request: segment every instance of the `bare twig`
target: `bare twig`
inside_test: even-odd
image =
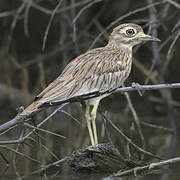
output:
[[[13,166],[15,173],[18,178],[20,178],[20,174],[17,167],[17,154],[18,153],[14,153],[13,156],[13,161],[12,159],[13,165]],[[19,138],[23,137],[24,131],[24,129],[22,129],[20,133]],[[18,143],[15,149],[16,149],[17,152],[19,151],[20,147],[20,143]]]
[[[66,137],[52,132],[38,127],[33,126],[28,123],[24,123],[24,125],[30,128],[39,130],[40,131],[53,135],[61,138],[66,139]]]
[[[32,0],[29,0],[27,3],[27,4],[24,15],[24,32],[27,37],[29,36],[28,25],[29,13],[32,2]]]
[[[141,173],[147,170],[150,170],[163,167],[165,165],[173,164],[175,163],[179,163],[180,161],[180,157],[176,157],[178,158],[174,158],[162,161],[155,163],[151,163],[148,165],[136,167],[132,169],[127,170],[113,174],[112,177],[121,177],[126,175],[133,174],[136,176],[137,176],[137,173]]]
[[[158,159],[163,159],[159,157],[150,152],[147,151],[143,149],[137,145],[128,137],[114,124],[111,120],[104,115],[102,111],[101,110],[101,114],[104,119],[111,124],[112,127],[124,138],[127,142],[128,143],[138,150],[140,152],[150,156]]]
[[[125,96],[128,102],[128,104],[134,118],[134,121],[136,124],[138,132],[139,133],[142,144],[143,149],[146,149],[146,146],[144,137],[140,123],[140,122],[139,118],[137,114],[130,98],[128,92],[125,92]],[[143,159],[145,157],[142,156],[141,158]]]
[[[55,15],[61,4],[63,0],[60,0],[53,12],[50,18],[48,25],[47,25],[43,40],[43,44],[42,49],[44,52],[45,47],[48,34],[52,21]]]
[[[0,156],[3,160],[5,162],[6,166],[4,170],[0,175],[2,177],[4,174],[5,176],[5,172],[6,173],[8,169],[10,164],[9,163],[8,161],[2,152],[0,152]]]
[[[76,22],[83,12],[94,4],[98,3],[102,1],[105,1],[103,0],[95,0],[93,1],[80,10],[79,12],[73,20],[73,40],[75,43],[76,39]]]
[[[71,115],[71,114],[63,110],[60,111],[65,114],[71,118],[77,123],[80,124],[79,120]]]
[[[179,31],[176,35],[173,41],[170,46],[168,51],[167,56],[168,58],[170,56],[173,48],[176,42],[180,36],[180,29]]]
[[[169,3],[175,7],[179,9],[180,9],[180,4],[179,4],[173,0],[164,0]]]
[[[172,30],[173,33],[180,25],[180,19],[174,26]]]
[[[21,13],[25,8],[27,4],[28,0],[24,0],[24,1],[18,9],[13,19],[13,21],[11,25],[11,30],[9,36],[8,42],[8,46],[10,46],[10,45],[14,31],[15,28],[17,23],[18,18]]]
[[[14,10],[2,12],[0,14],[0,18],[8,17],[9,16],[13,16],[15,13],[16,15],[17,9]]]
[[[16,153],[16,154],[21,156],[25,158],[30,160],[39,164],[41,164],[41,162],[36,159],[34,159],[27,155],[18,151],[14,150],[14,149],[7,146],[1,145],[0,144],[0,148],[4,148],[5,149],[13,152]]]
[[[41,172],[45,171],[51,167],[54,166],[58,166],[65,162],[69,159],[69,157],[65,157],[65,158],[59,160],[52,163],[47,164],[47,165],[41,167],[41,168],[30,173],[28,176],[32,175],[41,173]],[[21,177],[23,178],[28,177],[26,176]]]
[[[45,149],[46,153],[47,152],[53,157],[57,160],[59,159],[55,154],[48,149],[45,145],[41,143],[41,145],[39,142],[32,138],[27,138],[30,140],[33,142],[34,142],[39,145],[44,149]]]
[[[158,129],[172,133],[174,133],[173,129],[164,127],[162,126],[157,125],[148,123],[146,122],[142,122],[141,120],[141,124],[144,126],[146,126],[152,128]]]

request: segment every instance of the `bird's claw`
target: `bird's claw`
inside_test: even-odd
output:
[[[140,87],[142,86],[138,83],[133,82],[131,86],[136,89],[137,89],[138,92],[141,97],[142,95],[142,93]]]

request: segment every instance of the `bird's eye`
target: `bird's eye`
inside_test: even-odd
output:
[[[133,36],[135,33],[134,29],[128,29],[127,31],[126,29],[126,34],[129,36]]]

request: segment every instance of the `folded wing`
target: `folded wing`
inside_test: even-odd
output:
[[[121,86],[123,79],[127,76],[127,72],[126,63],[124,63],[124,58],[128,58],[125,52],[120,52],[121,56],[116,56],[109,50],[105,50],[101,48],[97,48],[99,49],[94,49],[78,57],[73,61],[68,64],[60,76],[35,98],[35,102],[36,101],[42,104],[54,103],[61,102],[68,102],[68,100],[72,100],[76,101],[86,98],[97,96],[117,88]]]

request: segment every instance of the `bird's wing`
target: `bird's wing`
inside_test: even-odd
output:
[[[122,79],[126,74],[126,69],[127,65],[123,59],[130,57],[126,57],[126,52],[119,52],[120,56],[115,55],[110,51],[99,48],[97,49],[94,49],[78,57],[67,65],[61,75],[53,82],[43,91],[37,96],[35,100],[41,102],[42,104],[45,103],[66,101],[66,100],[87,95],[98,92],[103,92],[121,85],[120,83]]]

